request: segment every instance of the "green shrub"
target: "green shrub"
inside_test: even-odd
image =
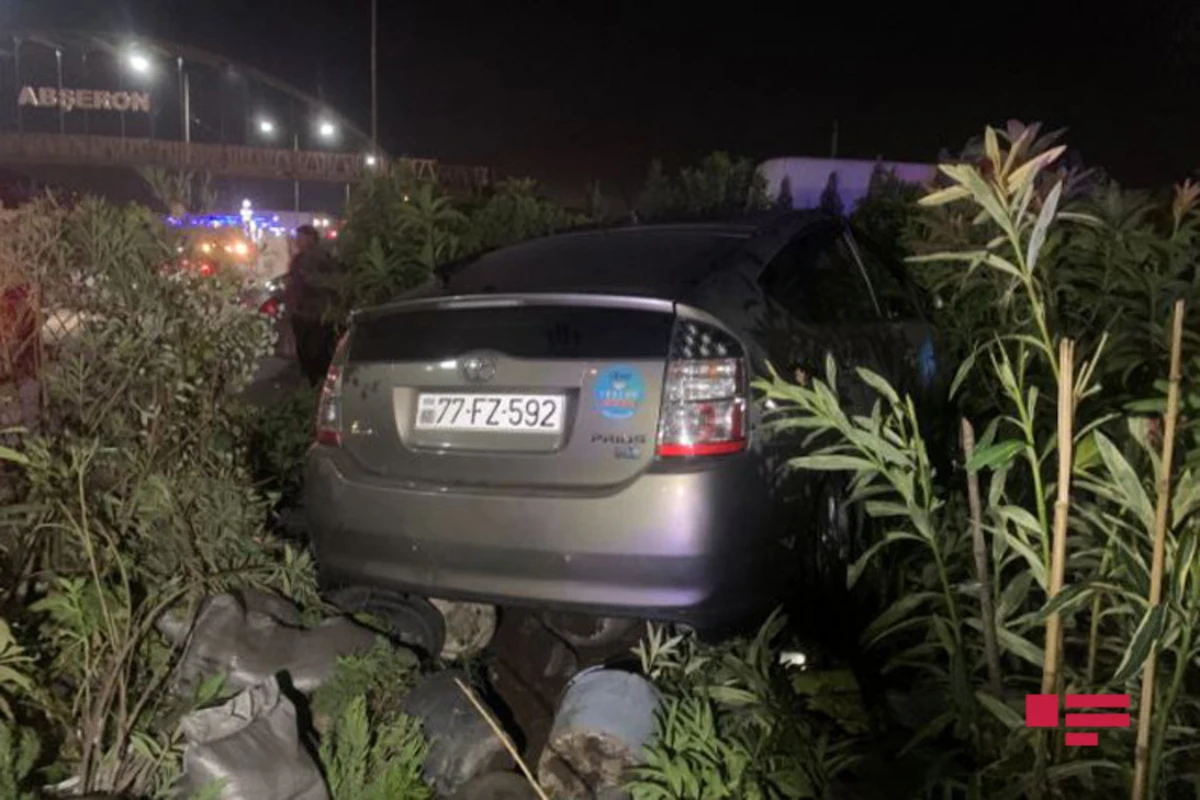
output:
[[[341,319],[352,309],[382,303],[431,279],[434,269],[460,257],[591,223],[591,217],[574,213],[540,195],[536,183],[529,179],[504,181],[484,195],[460,201],[448,197],[434,182],[418,181],[401,171],[374,177],[360,185],[347,208],[346,221],[339,238],[339,254],[345,268],[337,319]]]
[[[242,307],[232,284],[173,269],[173,242],[161,222],[146,210],[86,200],[69,210],[43,199],[12,232],[38,259],[24,262],[28,280],[43,287],[48,305],[73,309],[84,320],[81,332],[58,343],[42,374],[44,413],[40,431],[25,438],[21,498],[29,512],[5,534],[4,567],[17,580],[0,588],[4,601],[18,606],[22,631],[38,631],[37,640],[22,642],[41,667],[23,709],[48,731],[57,759],[53,770],[76,774],[82,790],[166,796],[181,755],[174,722],[191,707],[164,692],[175,654],[153,627],[167,608],[193,609],[204,595],[234,587],[255,586],[284,593],[307,605],[317,602],[312,559],[263,534],[270,501],[254,487],[238,444],[243,440],[241,393],[271,346],[271,331],[262,316]]]
[[[352,701],[361,697],[365,702],[368,715],[373,719],[384,718],[399,708],[402,699],[414,685],[419,672],[418,658],[409,650],[393,645],[381,636],[371,651],[361,656],[346,656],[339,658],[334,677],[315,691],[311,699],[311,708],[319,729],[325,729],[331,722],[340,718]]]
[[[17,642],[7,621],[0,617],[0,718],[13,719],[12,699],[29,693],[32,687],[32,680],[28,671],[32,665],[32,659],[24,652],[24,648]]]
[[[934,317],[951,353],[961,359],[998,333],[1031,332],[1042,317],[1051,329],[1076,340],[1085,351],[1094,350],[1105,331],[1113,332],[1096,370],[1113,409],[1144,395],[1144,389],[1165,372],[1170,310],[1175,299],[1200,297],[1200,273],[1196,273],[1196,188],[1189,183],[1177,188],[1173,201],[1165,205],[1142,193],[1123,190],[1096,170],[1059,164],[1070,154],[1059,143],[1063,131],[1042,135],[1040,126],[1011,122],[993,138],[1012,147],[1020,143],[1021,159],[1054,158],[1038,173],[1029,211],[1036,211],[1052,185],[1060,183],[1060,220],[1083,223],[1051,226],[1037,269],[1030,275],[1042,305],[1035,311],[1014,276],[973,261],[927,260],[912,265],[914,278],[942,301]],[[866,202],[864,225],[875,230],[902,231],[889,247],[919,256],[956,250],[982,252],[997,232],[978,208],[972,210],[960,203],[915,208],[902,201],[907,218],[902,227],[885,221],[898,218],[895,187]],[[971,412],[984,412],[1000,388],[985,369],[968,375],[962,401]],[[980,136],[954,160],[972,164],[985,181],[994,170]],[[1184,357],[1200,356],[1200,306],[1188,302]],[[942,175],[939,187],[950,181]]]
[[[591,218],[570,212],[562,206],[539,195],[537,184],[530,179],[504,181],[480,203],[468,211],[468,221],[463,239],[463,252],[469,254],[491,249],[581,226],[590,222]]]
[[[350,310],[385,302],[400,293],[424,283],[431,277],[434,267],[460,254],[466,218],[433,181],[418,181],[402,171],[382,174],[361,183],[347,206],[345,222],[339,236],[339,257],[344,269],[336,318],[341,321]]]
[[[321,758],[324,765],[331,796],[335,800],[392,800],[399,797],[408,800],[425,800],[434,796],[421,777],[427,746],[418,721],[402,714],[373,718],[368,715],[365,697],[359,696],[351,700],[340,715],[331,733],[321,745]]]
[[[653,626],[635,652],[664,695],[654,740],[648,745],[646,762],[632,773],[630,787],[635,800],[702,800],[706,798],[819,798],[827,796],[832,781],[855,763],[856,713],[847,714],[849,721],[829,712],[838,708],[818,680],[795,685],[776,662],[778,638],[784,624],[783,617],[773,616],[753,639],[730,641],[718,646],[701,645],[690,635],[669,633]]]
[[[419,674],[418,658],[410,651],[393,645],[381,635],[370,652],[360,656],[339,657],[334,677],[313,693],[310,704],[315,727],[321,737],[320,754],[333,798],[415,798],[430,798],[432,794],[421,778],[427,747],[419,722],[398,712],[402,699],[412,688]]]
[[[759,775],[754,742],[748,741],[745,732],[732,736],[722,735],[715,722],[712,702],[701,697],[669,698],[661,716],[656,740],[647,749],[645,765],[637,770],[638,780],[631,786],[634,800],[682,800],[686,798],[744,798],[756,800],[769,797],[803,797],[812,795],[802,788],[799,793],[788,793],[770,777]]]
[[[1184,422],[1175,464],[1159,464],[1170,307],[1179,297],[1188,301],[1184,354],[1189,370],[1200,369],[1194,314],[1200,189],[1185,182],[1168,207],[1110,185],[1095,171],[1057,167],[1065,150],[1037,127],[1013,123],[972,143],[916,208],[911,189],[882,174],[855,216],[856,227],[897,254],[914,253],[914,274],[943,300],[935,319],[963,360],[951,390],[982,433],[952,474],[937,471],[914,405],[879,376],[860,370],[843,377],[831,359],[826,374],[799,386],[780,376],[761,383],[769,429],[809,434],[789,468],[850,473],[852,496],[882,533],[847,571],[849,584],[884,599],[874,620],[861,632],[862,666],[873,664],[871,705],[862,708],[853,693],[808,695],[809,672],[796,672],[790,685],[769,679],[770,635],[739,651],[705,646],[654,629],[639,650],[644,668],[668,696],[656,739],[633,785],[636,797],[830,796],[836,782],[848,796],[927,797],[1121,796],[1127,794],[1135,735],[1130,730],[1103,735],[1098,749],[1072,749],[1024,726],[1021,699],[1048,679],[1056,692],[1133,694],[1152,651],[1157,676],[1149,754],[1149,796],[1194,797],[1195,762],[1188,736],[1200,725],[1200,705],[1189,674],[1200,655],[1199,513],[1196,465],[1200,464],[1200,398],[1193,375],[1183,383]],[[1058,425],[1053,399],[1062,384],[1072,395],[1074,453],[1063,593],[1050,600]],[[1157,480],[1171,475],[1162,606],[1148,607]],[[1052,613],[1063,620],[1063,656],[1055,673],[1046,672],[1045,628]],[[839,392],[849,381],[865,385],[877,399],[868,413],[849,413]],[[1065,337],[1080,351],[1071,375],[1060,375],[1056,349]],[[660,196],[671,192],[661,172],[650,183]]]
[[[724,152],[715,152],[705,157],[698,165],[682,167],[675,175],[666,174],[660,161],[652,163],[638,208],[638,216],[649,221],[671,219],[736,217],[768,209],[772,205],[766,193],[766,184],[753,161],[743,158],[734,159]]]
[[[262,489],[280,496],[280,505],[293,505],[298,501],[303,485],[304,458],[313,441],[315,420],[321,388],[303,387],[289,394],[280,402],[251,411],[246,438],[251,468]]]
[[[885,532],[849,570],[852,584],[871,566],[889,603],[862,634],[862,646],[875,654],[896,693],[889,703],[888,730],[906,733],[902,752],[927,789],[982,797],[1056,794],[1105,797],[1125,794],[1134,736],[1107,735],[1090,754],[1068,749],[1024,727],[1020,699],[1047,679],[1055,692],[1136,694],[1134,681],[1153,650],[1160,653],[1150,763],[1151,796],[1181,788],[1192,768],[1181,745],[1200,720],[1200,704],[1185,691],[1185,674],[1200,652],[1193,630],[1200,621],[1200,584],[1195,571],[1199,531],[1195,473],[1179,464],[1160,465],[1149,422],[1123,410],[1127,396],[1143,397],[1139,410],[1162,408],[1153,378],[1161,374],[1165,304],[1185,288],[1173,278],[1193,262],[1194,191],[1181,190],[1168,226],[1145,215],[1096,217],[1094,195],[1070,191],[1071,171],[1052,169],[1063,149],[1039,145],[1036,127],[1015,126],[1005,135],[987,130],[978,162],[943,165],[944,184],[921,201],[942,211],[925,216],[917,264],[937,273],[967,355],[954,387],[976,387],[969,411],[983,430],[962,475],[937,475],[931,468],[913,403],[875,374],[856,372],[879,398],[870,413],[851,417],[841,407],[836,366],[830,361],[826,378],[798,387],[779,377],[759,385],[776,404],[773,426],[808,430],[811,448],[791,461],[793,469],[850,472],[854,496]],[[1050,601],[1058,425],[1053,400],[1062,384],[1072,396],[1074,454],[1063,594]],[[1173,472],[1165,566],[1165,605],[1147,607],[1157,475]],[[1053,612],[1063,619],[1065,660],[1045,676],[1044,627]],[[1058,344],[1073,336],[1080,352],[1071,375],[1059,375]],[[1154,340],[1144,369],[1133,369],[1108,354],[1132,352]],[[966,491],[969,480],[981,483],[977,501]],[[1181,453],[1181,463],[1194,463],[1195,453]]]
[[[909,249],[912,229],[921,210],[917,203],[923,192],[922,186],[899,179],[894,173],[878,165],[872,173],[867,193],[859,202],[851,215],[851,222],[857,236],[863,237],[876,247],[881,254],[900,262],[911,254]]]
[[[34,800],[39,796],[29,787],[40,752],[40,744],[37,737],[31,729],[15,729],[0,720],[0,797],[12,800]]]

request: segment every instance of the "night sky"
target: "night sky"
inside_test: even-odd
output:
[[[984,123],[1015,117],[1070,128],[1069,140],[1090,164],[1100,164],[1125,184],[1151,185],[1182,179],[1200,164],[1200,112],[1194,87],[1200,84],[1200,8],[1183,0],[1130,3],[1123,12],[1099,11],[1099,4],[971,4],[927,10],[914,3],[887,3],[887,11],[852,2],[811,4],[463,3],[380,1],[380,139],[386,150],[459,163],[491,164],[511,173],[528,173],[556,186],[579,186],[596,177],[614,197],[635,192],[652,157],[674,165],[718,148],[758,158],[785,155],[829,155],[833,120],[839,120],[839,156],[927,161],[979,131]],[[295,0],[31,0],[0,3],[0,25],[129,30],[173,39],[241,59],[323,96],[366,129],[369,122],[369,0],[326,2]]]

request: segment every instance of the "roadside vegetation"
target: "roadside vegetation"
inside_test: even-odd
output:
[[[352,309],[382,302],[428,281],[438,267],[492,249],[556,232],[611,223],[599,185],[593,183],[586,208],[569,209],[545,197],[535,180],[510,178],[468,200],[451,199],[434,181],[418,180],[402,169],[364,181],[353,194],[339,238],[338,255],[344,269],[343,290],[334,315],[339,322]],[[735,216],[768,209],[764,180],[757,174],[754,162],[715,152],[699,163],[668,174],[657,161],[653,166],[633,214],[637,219],[650,220]]]
[[[1058,135],[1015,123],[971,141],[931,187],[908,186],[881,172],[851,219],[862,234],[910,263],[912,277],[932,296],[942,362],[954,364],[955,454],[930,453],[945,432],[921,430],[915,405],[880,377],[833,363],[803,384],[779,375],[756,387],[776,404],[770,427],[812,434],[789,468],[844,473],[872,525],[872,539],[847,570],[852,596],[872,613],[845,665],[781,663],[780,653],[805,649],[778,614],[753,638],[706,646],[685,633],[651,625],[636,655],[664,697],[657,734],[628,783],[635,799],[1200,797],[1200,672],[1200,398],[1199,187],[1185,182],[1164,198],[1126,191],[1070,158]],[[267,321],[234,303],[237,287],[170,269],[176,242],[149,210],[88,200],[68,206],[46,198],[0,214],[0,276],[4,288],[35,285],[38,311],[69,307],[87,335],[47,337],[36,351],[37,415],[31,426],[0,431],[0,797],[37,797],[44,785],[133,797],[168,797],[182,767],[184,714],[221,703],[237,693],[210,679],[185,696],[172,690],[180,653],[157,629],[164,612],[189,615],[212,593],[250,587],[293,602],[307,621],[321,616],[313,563],[303,543],[275,536],[271,509],[298,502],[315,401],[308,390],[266,411],[246,408],[240,395],[272,341]],[[581,211],[550,202],[530,181],[510,181],[464,203],[402,173],[376,177],[355,192],[338,248],[346,274],[337,315],[423,284],[439,266],[479,251],[551,232],[608,222],[598,191]],[[382,644],[364,656],[346,658],[309,703],[323,777],[335,797],[431,797],[420,773],[429,745],[399,704],[423,668],[409,653]],[[751,163],[717,154],[672,174],[653,166],[636,213],[639,220],[698,218],[767,210],[771,203]],[[1101,730],[1096,747],[1065,747],[1064,731],[1025,728],[1026,694],[1130,694],[1132,728]],[[877,400],[868,414],[851,411],[840,399],[849,381],[865,382]]]
[[[180,699],[167,690],[176,654],[154,627],[165,612],[191,610],[208,594],[243,585],[285,594],[308,606],[317,603],[311,557],[263,534],[269,498],[252,486],[241,448],[239,395],[271,343],[264,321],[235,304],[236,287],[169,268],[175,247],[160,220],[143,208],[86,200],[70,208],[47,197],[3,215],[0,253],[7,284],[41,287],[35,302],[45,309],[68,308],[83,321],[84,334],[45,337],[36,360],[41,402],[34,428],[9,432],[3,481],[8,503],[0,520],[0,615],[5,621],[0,649],[0,784],[26,791],[64,780],[75,790],[164,797],[179,769],[180,739],[175,722],[194,706],[214,701],[220,690],[209,683],[204,695]]]
[[[811,431],[810,449],[795,456],[790,468],[849,473],[854,497],[876,525],[872,544],[848,570],[853,590],[877,603],[877,617],[861,632],[854,690],[846,696],[846,673],[788,669],[763,654],[782,644],[778,624],[733,655],[653,630],[650,641],[666,641],[653,660],[672,698],[660,723],[659,740],[633,784],[635,798],[766,797],[1197,797],[1197,624],[1200,620],[1195,409],[1198,212],[1196,185],[1184,182],[1165,202],[1124,190],[1080,168],[1066,168],[1059,136],[1013,123],[970,144],[962,159],[946,165],[937,186],[916,191],[880,174],[873,196],[856,211],[857,225],[911,257],[914,278],[941,299],[935,318],[960,365],[952,387],[963,411],[961,449],[950,474],[936,473],[912,401],[869,372],[849,377],[829,362],[826,374],[799,386],[782,375],[758,387],[779,406],[773,427]],[[1027,694],[1129,694],[1134,726],[1100,731],[1098,747],[1066,747],[1063,729],[1026,729],[1024,701]],[[878,396],[869,415],[843,411],[837,388],[857,376]],[[809,690],[825,680],[822,701],[814,705]],[[1170,366],[1174,338],[1179,369]]]

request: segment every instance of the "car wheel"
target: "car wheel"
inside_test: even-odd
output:
[[[644,624],[641,620],[634,618],[616,618],[561,612],[544,612],[541,617],[544,625],[553,633],[575,648],[601,648],[613,645],[628,635],[634,628]]]
[[[849,480],[839,476],[830,476],[820,482],[815,494],[814,511],[815,516],[808,554],[810,580],[822,600],[844,600],[848,593],[847,580],[849,566],[861,555],[865,524],[865,516],[860,506],[849,502]]]
[[[328,602],[346,614],[366,613],[376,618],[384,626],[387,633],[398,642],[417,651],[425,656],[436,657],[441,653],[445,644],[446,633],[445,622],[441,612],[427,600],[418,596],[383,591],[362,587],[353,587],[330,592],[327,597]]]

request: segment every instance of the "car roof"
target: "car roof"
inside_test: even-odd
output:
[[[571,232],[549,236],[490,251],[454,266],[445,273],[444,290],[451,294],[547,292],[609,293],[671,298],[677,294],[680,288],[712,267],[719,259],[740,247],[760,226],[743,222],[638,225]]]

